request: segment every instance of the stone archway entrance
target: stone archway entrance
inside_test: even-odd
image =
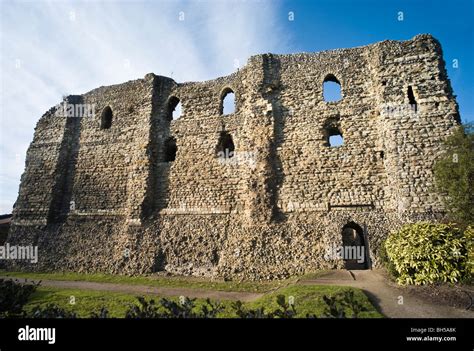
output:
[[[369,263],[368,252],[364,232],[361,226],[354,222],[350,222],[342,228],[343,257],[346,269],[351,270],[360,270],[369,268]]]

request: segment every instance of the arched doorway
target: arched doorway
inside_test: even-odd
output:
[[[368,255],[368,251],[366,245],[363,228],[354,222],[350,222],[342,228],[342,234],[343,250],[342,254],[344,261],[346,269],[355,270],[367,269],[369,266],[368,262],[369,260]]]

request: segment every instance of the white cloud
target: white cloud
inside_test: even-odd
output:
[[[20,178],[23,171],[26,149],[31,141],[36,123],[43,113],[61,100],[62,95],[83,93],[99,86],[114,84],[143,77],[148,72],[169,76],[178,81],[204,80],[231,73],[237,64],[243,66],[250,55],[267,52],[286,51],[288,40],[278,24],[278,4],[268,1],[253,1],[117,2],[63,2],[49,1],[45,2],[2,2],[1,6],[0,69],[1,77],[0,108],[0,213],[9,213],[17,195]],[[184,13],[184,21],[179,20],[180,12]]]

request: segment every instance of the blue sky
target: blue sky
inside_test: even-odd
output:
[[[179,82],[210,79],[231,73],[244,64],[250,55],[267,52],[280,53],[309,52],[364,45],[387,39],[406,40],[420,33],[431,33],[442,43],[448,71],[460,108],[462,121],[474,121],[473,81],[474,73],[474,1],[419,1],[415,0],[355,1],[263,1],[110,1],[16,1],[0,0],[0,124],[0,213],[9,213],[17,196],[20,177],[23,171],[26,150],[32,139],[36,122],[47,109],[61,101],[63,95],[84,93],[98,86],[114,84],[141,77],[150,72],[171,77]],[[457,60],[459,67],[453,68],[453,60]],[[403,21],[399,21],[399,12],[403,12]]]

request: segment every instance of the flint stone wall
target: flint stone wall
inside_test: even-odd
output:
[[[433,191],[432,165],[443,150],[443,141],[459,123],[458,108],[446,72],[439,43],[429,35],[420,35],[408,41],[386,41],[363,47],[314,53],[283,55],[264,54],[251,57],[245,67],[228,76],[209,81],[178,84],[169,78],[149,74],[143,79],[96,89],[86,94],[67,97],[63,103],[93,105],[97,113],[91,117],[74,118],[57,116],[55,106],[39,120],[28,154],[8,243],[39,245],[39,263],[34,266],[19,262],[9,265],[14,269],[63,270],[133,274],[157,272],[239,279],[274,279],[324,268],[342,268],[343,260],[324,258],[327,247],[342,244],[342,227],[350,222],[365,228],[372,266],[378,266],[380,242],[404,223],[424,219],[435,220],[443,216],[441,197]],[[236,155],[243,154],[252,158],[230,164],[223,163],[215,154],[223,131],[232,136]],[[323,83],[330,76],[341,83],[342,100],[327,103],[323,97]],[[222,97],[230,89],[236,94],[236,111],[229,115],[222,115]],[[342,131],[344,143],[341,147],[328,147],[328,127]],[[176,140],[177,150],[175,161],[166,162],[166,143],[171,136]],[[182,105],[182,117],[170,121],[170,103],[177,97]],[[113,111],[112,126],[101,130],[102,111],[108,106]],[[411,102],[407,92],[410,86],[413,91],[417,112],[402,110]]]

